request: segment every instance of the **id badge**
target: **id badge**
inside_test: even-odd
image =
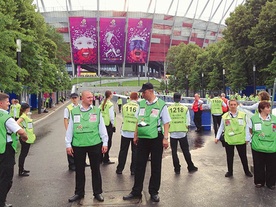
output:
[[[80,115],[74,115],[73,119],[74,123],[80,123]]]
[[[90,114],[90,116],[89,121],[92,122],[96,122],[97,120],[97,115],[95,114]]]
[[[145,114],[145,108],[141,108],[139,112],[139,116],[144,116]]]
[[[238,119],[238,122],[240,126],[244,125],[244,120],[242,119]]]
[[[157,117],[159,113],[159,110],[157,109],[152,109],[151,114],[150,116],[153,117]]]
[[[33,124],[32,123],[28,123],[28,128],[31,129],[33,128]]]
[[[258,124],[254,124],[254,126],[255,130],[259,131],[263,130],[262,129],[261,123],[256,123]]]

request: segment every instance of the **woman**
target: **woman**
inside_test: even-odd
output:
[[[108,90],[105,93],[105,98],[103,102],[100,106],[100,107],[107,131],[109,139],[108,140],[108,151],[104,154],[103,155],[103,161],[102,159],[103,164],[114,164],[114,162],[111,162],[109,158],[109,152],[112,145],[112,140],[113,132],[115,132],[115,117],[114,106],[112,102],[111,103],[112,96],[112,92]]]
[[[28,115],[29,111],[30,113],[30,108],[29,104],[25,103],[24,102],[21,106],[20,112],[19,114],[20,116],[17,122],[26,132],[28,137],[28,141],[24,142],[20,139],[21,146],[21,150],[19,158],[18,167],[19,165],[19,176],[29,176],[30,171],[24,169],[25,158],[27,157],[30,147],[31,144],[33,144],[36,138],[36,137],[33,130],[33,125],[32,120]]]
[[[273,190],[275,189],[276,175],[276,116],[270,114],[271,106],[269,102],[260,102],[258,106],[258,113],[251,117],[252,122],[249,126],[252,137],[252,141],[251,143],[253,159],[254,169],[254,182],[256,187],[259,188],[263,187],[265,184],[269,189]]]
[[[245,106],[241,104],[240,105],[241,108],[249,110],[254,110],[258,111],[258,106],[261,101],[270,101],[270,96],[266,91],[263,91],[259,92],[258,96],[259,100],[260,101],[250,106]]]

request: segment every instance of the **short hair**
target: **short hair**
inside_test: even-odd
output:
[[[259,95],[261,100],[259,101],[269,101],[270,99],[270,94],[269,96],[268,92],[264,91],[260,91],[262,92],[259,92],[258,97]]]
[[[2,101],[10,97],[9,96],[9,95],[5,93],[0,93],[0,101]]]
[[[181,94],[177,92],[175,94],[174,92],[173,98],[175,102],[180,102],[181,98]]]
[[[218,92],[215,92],[213,93],[215,97],[218,96]]]
[[[264,108],[269,107],[267,108],[271,107],[271,106],[270,102],[266,101],[261,101],[258,106],[258,112],[261,113],[261,112]]]

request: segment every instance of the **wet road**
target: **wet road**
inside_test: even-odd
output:
[[[163,155],[162,178],[159,203],[152,203],[149,198],[148,189],[150,167],[148,164],[144,185],[143,197],[141,201],[135,201],[131,202],[122,200],[122,196],[129,193],[133,184],[133,176],[130,175],[129,166],[130,156],[122,175],[115,174],[120,141],[120,137],[118,127],[113,138],[113,145],[110,152],[111,160],[116,162],[114,165],[101,166],[105,201],[102,204],[94,200],[91,188],[91,178],[89,168],[86,168],[86,197],[79,203],[68,203],[68,198],[74,194],[74,173],[68,171],[66,158],[64,141],[65,131],[63,124],[63,106],[53,114],[41,121],[35,124],[35,129],[38,139],[34,145],[32,145],[28,156],[26,160],[25,168],[31,170],[30,177],[18,177],[18,168],[16,164],[15,169],[15,173],[13,186],[8,196],[8,203],[12,203],[14,207],[57,207],[98,206],[157,206],[168,207],[166,206],[178,207],[182,206],[189,207],[219,207],[223,206],[228,207],[244,206],[249,207],[271,207],[276,206],[276,191],[272,191],[266,188],[256,189],[253,183],[253,178],[249,178],[244,175],[240,161],[236,153],[234,163],[234,174],[233,178],[225,178],[224,175],[226,171],[226,158],[224,150],[220,144],[215,145],[213,141],[214,137],[213,132],[205,132],[201,134],[196,134],[193,129],[188,135],[193,162],[199,168],[198,172],[191,174],[186,171],[186,164],[183,156],[179,151],[179,156],[182,167],[180,175],[174,174],[170,149],[165,150]],[[252,158],[249,145],[248,147],[248,159],[251,166]],[[121,117],[118,113],[117,120],[117,127],[121,125]]]

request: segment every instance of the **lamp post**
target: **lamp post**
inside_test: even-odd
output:
[[[225,69],[223,69],[223,93],[226,94],[225,81]]]
[[[166,83],[165,93],[167,96],[168,90],[168,81],[166,77],[165,78],[165,85]]]
[[[140,74],[138,74],[138,86],[140,86]]]
[[[101,75],[99,76],[100,78],[100,87],[101,85]]]
[[[254,63],[253,66],[253,84],[254,96],[256,93],[256,73],[255,75],[256,71],[256,67]]]
[[[186,75],[186,97],[188,97],[189,89],[188,90],[189,85],[188,80],[188,75]]]
[[[149,83],[149,72],[147,72],[148,80]]]
[[[39,84],[38,100],[38,114],[41,114],[41,110],[42,106],[41,107],[42,102],[41,104],[42,101],[41,96],[41,80]],[[39,69],[41,72],[41,65],[42,65],[40,61],[39,65]]]
[[[202,97],[204,97],[204,75],[203,71],[201,75],[202,79]]]
[[[21,67],[21,39],[16,39],[16,43],[17,47],[16,49],[17,59],[17,64],[20,69]],[[19,101],[19,103],[21,103],[21,96],[19,93],[17,97]],[[19,82],[19,77],[17,74],[16,81]]]

